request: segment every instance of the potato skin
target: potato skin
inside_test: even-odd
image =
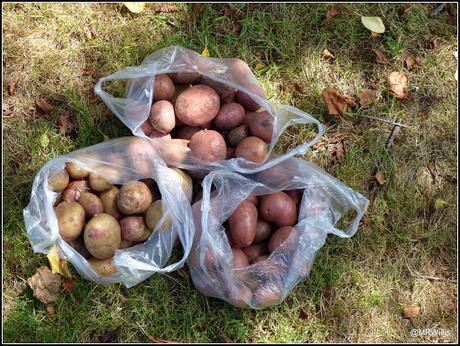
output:
[[[221,160],[225,160],[227,148],[224,138],[217,132],[213,130],[203,130],[198,132],[193,135],[190,141],[189,146],[194,156],[200,159],[205,161],[212,162]]]
[[[120,247],[120,249],[123,249],[128,248],[134,245],[134,242],[130,241],[127,240],[122,237]]]
[[[246,268],[249,264],[248,258],[242,250],[237,248],[232,248],[233,258],[233,263],[232,261],[233,269],[242,269]]]
[[[259,138],[254,136],[251,136],[244,139],[240,142],[236,148],[236,152],[235,153],[236,157],[242,157],[249,161],[259,164],[265,162],[267,158],[268,154],[267,146],[265,142]]]
[[[296,245],[297,238],[294,234],[289,242],[286,242],[289,236],[295,232],[293,226],[283,226],[274,232],[270,239],[268,243],[268,250],[270,253],[281,246],[289,250],[293,250]]]
[[[142,242],[148,239],[152,232],[152,231],[147,228],[144,219],[144,217],[140,216],[128,216],[120,220],[121,234],[123,239],[133,242]]]
[[[140,181],[132,181],[123,185],[120,190],[117,196],[117,204],[118,210],[122,213],[126,215],[141,214],[147,210],[152,203],[152,194],[150,190],[146,184]]]
[[[247,94],[240,90],[236,93],[236,102],[240,103],[247,111],[253,112],[257,111],[260,107],[260,105]],[[262,89],[256,84],[250,84],[245,87],[254,94],[264,97],[264,93]]]
[[[75,202],[67,202],[65,201],[58,204],[54,209],[58,223],[59,233],[64,241],[69,242],[78,238],[81,233],[82,232],[85,220],[85,210],[79,203]]]
[[[242,248],[242,250],[247,257],[249,263],[253,263],[257,257],[261,256],[267,253],[267,244],[265,243],[261,243],[259,244],[253,244],[247,247]]]
[[[95,271],[102,276],[109,276],[117,272],[117,270],[113,262],[113,257],[111,257],[104,259],[98,259],[93,257],[88,260],[88,262]]]
[[[89,182],[91,189],[97,192],[103,192],[108,190],[112,188],[113,185],[100,175],[96,173],[91,173],[89,176]]]
[[[163,145],[155,147],[158,151],[159,154],[168,166],[175,166],[183,162],[189,157],[190,153],[190,149],[188,148],[189,140],[181,139],[172,139],[168,141],[167,145]]]
[[[91,172],[87,170],[83,168],[82,168],[73,162],[67,162],[66,165],[66,169],[69,175],[72,179],[80,179],[88,177],[90,173]]]
[[[66,188],[69,183],[69,175],[65,169],[54,172],[48,179],[48,183],[51,189],[55,192],[62,192]]]
[[[228,143],[233,146],[237,146],[242,140],[249,136],[249,129],[248,125],[242,125],[233,129],[228,133],[227,138]]]
[[[174,83],[179,84],[190,84],[196,82],[200,79],[201,75],[199,72],[178,72],[174,73],[170,73],[168,74]]]
[[[247,198],[245,199],[250,202],[251,202],[257,207],[259,202],[258,199],[259,198],[255,195],[251,195]]]
[[[226,99],[230,97],[236,93],[236,89],[224,84],[217,81],[215,81],[210,78],[206,76],[202,76],[200,83],[200,84],[211,87],[213,89],[214,89],[221,99]]]
[[[80,180],[78,181],[74,181],[70,183],[64,191],[62,195],[62,200],[65,201],[69,202],[74,201],[78,201],[82,193],[87,192],[90,190],[88,181],[84,180]]]
[[[121,218],[121,214],[117,206],[117,196],[120,190],[116,187],[114,185],[111,189],[101,193],[99,196],[103,204],[103,208],[104,212],[112,216],[117,220]]]
[[[261,242],[269,238],[271,234],[272,230],[272,227],[270,223],[259,217],[258,221],[257,219],[254,242],[257,243]]]
[[[185,90],[177,97],[174,108],[177,118],[186,125],[193,126],[200,126],[214,119],[217,114],[218,114],[220,106],[220,99],[216,92],[212,88],[202,85],[195,85]]]
[[[274,124],[274,120],[270,113],[264,111],[260,112],[248,113],[247,117],[248,117],[247,123],[248,123],[250,131],[252,135],[260,138],[267,143],[270,143],[272,138]]]
[[[149,118],[147,118],[147,120],[142,123],[141,127],[140,127],[142,131],[143,131],[146,136],[149,136],[151,134],[154,129],[150,123]]]
[[[113,256],[116,250],[120,247],[121,241],[121,229],[117,220],[109,214],[102,213],[92,218],[87,224],[84,231],[84,241],[86,247],[92,256],[98,259],[104,259]]]
[[[175,91],[175,87],[173,82],[170,77],[166,74],[160,74],[155,76],[154,83],[154,92],[153,99],[154,101],[163,100],[170,100],[174,95]]]
[[[145,222],[149,230],[153,231],[163,216],[163,212],[162,201],[161,199],[155,201],[150,205],[145,214]],[[171,228],[172,224],[172,220],[170,218],[165,221],[165,222],[163,226],[163,229],[167,229]]]
[[[247,201],[243,201],[230,216],[228,220],[229,227],[232,238],[235,244],[242,247],[249,246],[253,242],[255,235],[255,230],[257,222],[257,209],[253,203]]]
[[[86,218],[89,219],[98,214],[104,213],[103,212],[103,206],[102,202],[100,198],[94,194],[89,192],[85,192],[80,195],[78,202],[78,203],[82,205],[85,211]]]
[[[297,221],[298,216],[297,207],[293,200],[284,192],[280,191],[280,192],[273,193],[268,195],[260,196],[261,202],[259,208],[259,213],[261,217],[267,221],[274,223],[278,227],[286,226],[290,226],[294,225]]]
[[[214,119],[214,124],[218,129],[223,130],[229,130],[234,128],[242,124],[244,120],[245,116],[245,110],[240,104],[236,103],[230,103],[222,106],[219,111],[217,115]]]
[[[162,133],[169,133],[175,126],[175,120],[174,107],[169,101],[165,100],[161,100],[154,103],[151,108],[149,118],[150,123],[154,129]]]
[[[199,127],[193,127],[185,125],[181,126],[177,129],[177,130],[174,137],[183,139],[190,140],[193,135],[201,130],[201,128]]]
[[[304,190],[302,189],[298,189],[296,190],[291,190],[283,191],[287,194],[288,194],[297,206],[298,208],[301,202]]]

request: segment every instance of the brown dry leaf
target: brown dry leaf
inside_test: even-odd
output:
[[[336,164],[341,163],[344,157],[349,146],[347,142],[348,134],[339,132],[335,133],[333,137],[329,139],[328,143],[326,147],[326,153],[330,159],[332,164]]]
[[[328,88],[323,89],[322,94],[323,99],[326,105],[328,114],[335,116],[342,115],[345,113],[348,106],[355,106],[357,101],[355,98],[342,95],[334,88],[330,87],[326,87]]]
[[[327,48],[325,48],[322,53],[322,58],[328,61],[332,61],[336,58],[335,57]]]
[[[438,46],[439,40],[439,38],[438,37],[434,37],[434,38],[430,40],[427,44],[427,48],[430,49],[434,49]]]
[[[299,312],[299,318],[303,320],[307,320],[308,319],[308,315],[305,311],[304,309],[300,309]]]
[[[410,70],[410,69],[418,67],[420,60],[420,58],[414,54],[410,53],[412,54],[409,54],[405,57],[404,62],[405,67]]]
[[[154,4],[152,8],[153,12],[157,14],[166,13],[175,13],[183,11],[175,5],[173,4],[166,4],[162,3],[164,4]]]
[[[46,99],[39,97],[36,101],[36,106],[42,111],[46,114],[51,113],[53,109],[53,107]]]
[[[380,64],[389,64],[389,63],[384,54],[384,53],[377,49],[371,49],[374,53],[376,56],[376,62]]]
[[[234,343],[234,341],[226,335],[225,334],[221,329],[219,332],[220,341],[224,343]]]
[[[73,289],[75,285],[75,280],[76,279],[72,278],[64,281],[63,285],[62,285],[64,289],[67,293],[72,293]]]
[[[55,315],[56,311],[55,305],[53,304],[47,304],[46,306],[48,314],[53,315]]]
[[[13,110],[14,106],[10,106],[5,103],[2,106],[2,113],[4,117],[11,115],[13,112]]]
[[[375,90],[367,89],[362,89],[358,95],[359,103],[362,109],[363,108],[367,108],[374,103],[375,103],[376,99],[376,92]]]
[[[16,85],[16,82],[14,80],[10,80],[8,84],[8,93],[11,97],[14,93]]]
[[[96,38],[96,36],[94,32],[88,27],[86,27],[84,28],[85,32],[85,35],[88,40],[92,40]]]
[[[304,93],[304,89],[303,88],[298,82],[293,82],[288,85],[287,90],[291,92],[300,94]]]
[[[387,78],[389,85],[390,93],[396,97],[398,99],[402,100],[408,98],[408,90],[407,83],[408,85],[408,80],[404,73],[396,71],[394,71],[389,74]]]
[[[375,177],[377,181],[380,185],[382,185],[386,183],[386,180],[384,175],[383,172],[379,171],[377,171],[377,174],[376,172]]]
[[[82,70],[82,74],[85,75],[92,75],[95,71],[95,69],[93,68],[83,68]]]
[[[421,310],[420,306],[416,305],[411,305],[404,307],[404,308],[402,312],[404,318],[414,318],[420,315],[421,311]]]
[[[59,276],[55,274],[53,274],[49,268],[45,266],[37,268],[34,275],[27,279],[28,284],[32,288],[34,297],[46,304],[50,304],[58,299],[61,285],[61,280]]]
[[[74,128],[75,127],[71,120],[70,113],[69,111],[63,111],[60,115],[58,119],[58,125],[61,131],[65,133],[67,133],[71,132]]]
[[[159,338],[149,335],[147,337],[151,342],[156,343],[175,343],[175,342]]]
[[[329,6],[324,20],[323,20],[322,24],[326,24],[330,22],[331,19],[339,14],[339,10],[336,4],[331,4],[333,5]]]

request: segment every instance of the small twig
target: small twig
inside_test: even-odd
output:
[[[410,126],[406,125],[396,122],[395,122],[381,118],[371,116],[363,115],[362,116],[370,119],[377,120],[398,126],[407,128],[411,128]]]
[[[399,125],[395,125],[392,130],[384,145],[385,149],[389,150],[389,149],[393,143],[395,137],[397,133],[400,129],[400,127]]]
[[[448,4],[446,3],[442,3],[433,10],[430,15],[431,17],[435,17],[436,16],[444,10],[444,7]]]
[[[414,271],[416,275],[420,277],[421,278],[429,280],[440,281],[445,281],[455,283],[457,283],[457,280],[444,278],[439,277],[429,276],[423,275],[415,271]]]

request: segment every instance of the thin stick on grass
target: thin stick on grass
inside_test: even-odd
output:
[[[412,128],[411,126],[405,125],[398,122],[396,122],[388,120],[381,118],[371,116],[363,115],[362,116],[367,118],[384,122],[398,126],[408,128]]]

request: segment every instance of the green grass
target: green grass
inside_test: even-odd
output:
[[[8,4],[3,7],[3,38],[4,49],[3,100],[12,110],[11,115],[3,116],[4,171],[3,270],[3,322],[4,342],[98,342],[107,333],[121,326],[118,342],[148,342],[147,335],[180,342],[223,342],[223,334],[237,342],[409,342],[456,341],[457,308],[456,281],[456,120],[456,83],[454,76],[456,63],[451,53],[457,49],[455,27],[448,25],[446,13],[430,18],[431,4],[414,4],[404,17],[405,4],[339,4],[340,14],[327,24],[321,25],[328,4],[286,4],[178,5],[184,11],[172,14],[155,14],[150,4],[142,14],[132,15],[123,11],[121,4]],[[349,134],[349,149],[341,165],[331,165],[323,145],[303,156],[366,196],[374,169],[382,170],[387,181],[379,190],[365,221],[353,238],[346,240],[331,236],[318,254],[309,277],[297,286],[281,305],[260,311],[238,310],[221,301],[204,297],[195,290],[192,283],[176,273],[165,276],[156,275],[130,290],[118,285],[103,287],[79,278],[71,295],[64,292],[56,303],[56,315],[47,314],[46,307],[35,299],[25,280],[41,265],[47,265],[46,256],[32,253],[24,227],[22,209],[27,205],[34,175],[49,159],[104,140],[130,133],[90,91],[98,79],[128,66],[138,65],[149,53],[176,43],[201,52],[206,44],[212,57],[238,57],[245,60],[254,71],[257,64],[266,66],[255,73],[269,98],[303,109],[328,125],[337,124],[322,136],[325,143],[337,132]],[[327,86],[335,87],[346,95],[355,96],[362,88],[374,86],[380,101],[368,109],[350,109],[345,117],[334,119],[326,115],[320,91]],[[406,71],[410,87],[417,86],[418,92],[411,91],[409,100],[398,102],[389,95],[385,76],[393,70]],[[277,153],[294,147],[313,135],[309,126],[287,129],[276,148]],[[373,39],[360,22],[358,14],[381,16],[388,30],[379,39]],[[367,119],[363,115],[401,121],[411,127],[400,130],[389,153],[382,148],[391,130],[391,125]],[[426,337],[412,338],[408,332],[413,328],[442,328],[451,332],[447,338]],[[58,129],[57,120],[62,111],[69,111],[77,129],[67,136]],[[47,119],[35,113],[34,101],[40,95],[53,102],[54,110]],[[401,309],[412,302],[421,304],[423,313],[413,321],[401,318]],[[403,66],[404,56],[411,51],[420,57],[420,68],[408,71]],[[392,65],[376,65],[371,47],[383,51]],[[320,58],[323,48],[328,48],[337,58],[331,63]],[[434,159],[438,177],[433,181],[427,166]],[[296,94],[285,87],[293,82],[298,83],[304,92]],[[7,85],[12,78],[17,84],[14,96],[8,96]],[[440,42],[434,50],[427,50],[426,43],[436,36]],[[437,198],[450,203],[438,211],[433,207]],[[97,35],[93,41],[85,37],[85,25]],[[225,6],[232,6],[236,12],[224,17]],[[93,74],[84,74],[82,69],[95,69]],[[428,275],[443,280],[426,279]]]

